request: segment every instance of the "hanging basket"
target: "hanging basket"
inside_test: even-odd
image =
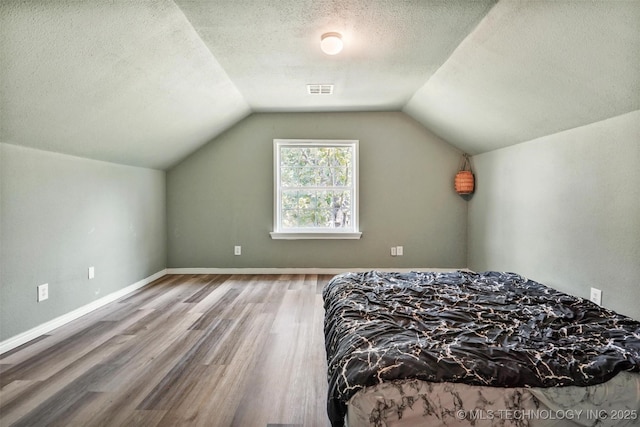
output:
[[[461,195],[468,195],[474,192],[475,185],[474,176],[471,170],[471,167],[468,155],[464,153],[462,163],[460,169],[456,174],[454,183],[456,192]]]

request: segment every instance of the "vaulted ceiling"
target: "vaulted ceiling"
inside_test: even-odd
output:
[[[166,169],[253,112],[348,111],[404,111],[440,137],[472,155],[515,144],[640,109],[640,1],[494,0],[183,0],[100,1],[50,0],[1,0],[0,5],[0,142],[20,145],[137,166]],[[319,50],[320,35],[329,31],[341,32],[346,47],[339,55],[327,56]],[[311,96],[305,86],[313,82],[334,84],[334,95]]]

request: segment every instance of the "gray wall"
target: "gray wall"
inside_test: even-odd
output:
[[[514,271],[569,293],[588,298],[591,286],[603,289],[603,305],[640,320],[640,184],[640,111],[631,113],[507,148],[475,156],[472,160],[477,179],[477,191],[469,205],[469,268],[476,270],[505,270]]]
[[[165,173],[161,171],[123,166],[4,144],[0,144],[0,307],[0,342],[134,283],[166,268],[166,246]],[[49,300],[36,303],[36,286],[44,283],[49,283]],[[87,280],[88,266],[95,266],[96,278]]]
[[[169,253],[168,267],[196,267],[225,268],[248,267],[384,268],[407,267],[466,267],[466,227],[467,205],[453,190],[453,179],[462,153],[429,132],[404,113],[280,113],[252,115],[192,155],[167,173],[167,206]],[[273,224],[273,138],[342,139],[358,139],[360,143],[360,226],[363,235],[360,240],[318,240],[292,241],[272,240],[269,235]],[[404,257],[390,257],[390,248],[394,245],[404,245]],[[233,256],[233,245],[242,245],[242,256]]]

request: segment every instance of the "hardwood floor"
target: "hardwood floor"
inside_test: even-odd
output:
[[[326,414],[326,357],[324,351],[322,289],[331,276],[301,275],[169,275],[130,295],[99,309],[40,338],[0,356],[0,426],[306,426],[315,427],[330,426]]]

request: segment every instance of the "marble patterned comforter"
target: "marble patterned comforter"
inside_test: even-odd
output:
[[[433,383],[415,379],[386,382],[359,390],[348,402],[347,422],[349,427],[570,427],[628,427],[640,425],[640,373],[621,372],[605,383],[588,386],[549,387],[545,388],[527,387],[506,388],[502,387],[478,386],[446,382]]]
[[[494,387],[538,387],[587,386],[603,383],[622,371],[640,372],[640,322],[598,306],[587,300],[562,293],[513,273],[433,272],[387,273],[371,271],[364,273],[346,273],[334,277],[323,290],[325,313],[325,342],[328,364],[328,413],[333,427],[342,426],[348,400],[361,389],[385,382],[410,379]]]

